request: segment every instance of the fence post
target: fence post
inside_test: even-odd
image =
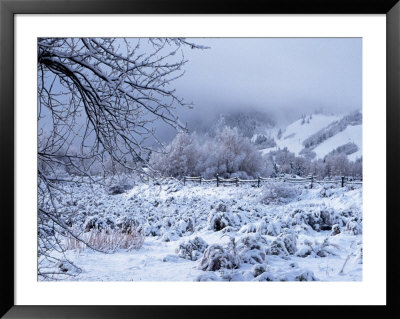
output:
[[[202,177],[200,176],[199,182],[200,180],[200,186],[202,183]]]
[[[311,176],[311,185],[310,187],[312,190],[313,186],[313,173]]]
[[[341,187],[344,187],[344,178],[346,177],[342,176],[341,179]]]
[[[184,175],[184,187],[186,183],[186,177]]]
[[[258,175],[257,187],[259,188],[260,186],[260,178]]]
[[[239,184],[239,180],[238,177],[235,178],[236,185],[238,188]]]
[[[219,176],[217,173],[216,177],[217,187],[219,186]]]

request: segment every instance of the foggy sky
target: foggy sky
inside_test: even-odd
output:
[[[204,50],[190,48],[185,46],[182,51],[187,62],[183,67],[185,74],[180,78],[170,83],[170,88],[176,88],[176,95],[184,98],[186,102],[193,102],[195,109],[178,108],[176,112],[183,123],[187,122],[189,130],[206,130],[220,113],[226,113],[235,110],[244,111],[248,110],[265,112],[281,126],[299,118],[302,114],[306,114],[321,110],[327,113],[348,113],[362,107],[362,38],[191,38],[186,41],[210,47]],[[175,137],[176,131],[163,122],[155,122],[157,136],[165,142]],[[144,41],[143,46],[144,50],[148,44]],[[44,126],[48,123],[44,120]]]
[[[362,107],[362,38],[195,38],[188,41],[212,47],[206,50],[185,49],[184,54],[189,61],[185,66],[185,75],[172,84],[177,90],[177,94],[196,105],[193,110],[178,110],[182,122],[188,122],[189,128],[194,130],[200,125],[204,126],[219,113],[234,109],[243,110],[250,108],[268,113],[279,123],[296,120],[301,114],[322,110],[326,113],[346,113]],[[169,135],[170,130],[161,128],[161,133]]]

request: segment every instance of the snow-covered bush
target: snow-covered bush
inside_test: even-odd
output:
[[[317,257],[326,257],[330,255],[337,255],[336,251],[340,249],[337,245],[330,242],[329,237],[326,237],[323,242],[314,241],[314,243],[309,240],[308,239],[304,240],[303,244],[299,249],[296,254],[296,256],[303,257],[303,258],[308,256]]]
[[[166,193],[171,194],[169,193],[174,193],[182,189],[183,188],[183,184],[180,182],[174,179],[170,179],[167,183],[167,184],[165,188]],[[173,197],[171,197],[169,198],[173,200]]]
[[[215,231],[219,231],[229,226],[236,226],[239,222],[238,217],[229,211],[228,210],[227,206],[224,204],[220,203],[216,208],[212,209],[208,215],[207,224],[208,224],[208,228],[213,230]]]
[[[267,266],[264,264],[255,264],[252,269],[251,271],[254,277],[257,277],[263,273],[267,271]]]
[[[175,229],[173,228],[168,229],[164,228],[162,228],[161,231],[161,241],[166,242],[175,241],[179,239],[181,234]]]
[[[333,236],[337,235],[341,233],[340,226],[337,224],[336,224],[332,226],[331,236]]]
[[[201,282],[206,281],[204,282],[211,281],[221,281],[221,280],[215,273],[211,271],[208,271],[198,276],[195,280],[196,281]]]
[[[312,271],[307,269],[297,269],[299,270],[294,270],[282,276],[280,276],[279,281],[318,281],[318,279]]]
[[[94,216],[90,218],[84,223],[84,231],[87,232],[91,231],[92,229],[100,231],[105,230],[114,229],[115,227],[115,221],[111,218],[110,217],[102,218],[99,216]]]
[[[279,217],[275,217],[274,220],[270,221],[266,223],[267,225],[266,234],[272,236],[278,236],[281,232],[282,226],[282,222],[280,218]]]
[[[334,224],[344,225],[344,221],[342,216],[334,210],[322,209],[319,210],[311,209],[308,211],[304,211],[300,209],[296,209],[293,213],[290,214],[291,220],[289,225],[294,225],[307,226],[304,228],[311,227],[315,231],[327,230],[331,230]]]
[[[182,233],[191,233],[194,231],[194,227],[195,223],[193,218],[183,216],[181,220],[179,221],[177,226],[181,232]]]
[[[158,225],[159,227],[156,225],[147,223],[144,227],[144,232],[145,236],[151,236],[155,237],[156,236],[160,236],[160,229],[161,225]]]
[[[218,270],[222,268],[233,269],[240,267],[240,261],[238,257],[231,254],[228,250],[223,248],[222,245],[214,244],[207,247],[203,254],[203,255],[198,264],[198,269],[206,271],[214,271]]]
[[[222,270],[221,279],[224,281],[246,281],[245,277],[243,276],[243,272],[239,270],[236,269],[232,270],[224,270],[226,269]]]
[[[253,279],[253,281],[277,281],[277,280],[274,274],[270,271],[265,271]]]
[[[261,202],[265,204],[285,204],[294,200],[302,193],[297,186],[288,183],[280,182],[268,182],[263,187],[263,192],[261,198]]]
[[[327,198],[332,196],[335,192],[335,185],[323,185],[319,193],[321,197]]]
[[[266,251],[268,255],[273,255],[286,256],[293,255],[296,253],[297,249],[297,235],[293,230],[285,228],[281,234],[275,239],[273,241],[270,246]]]
[[[361,219],[357,217],[354,217],[350,219],[346,225],[346,231],[351,233],[354,235],[358,235],[362,233],[362,228]]]
[[[121,176],[121,177],[116,180],[117,181],[113,180],[112,179],[111,184],[108,189],[108,193],[111,195],[115,195],[122,194],[131,189],[132,189],[133,185],[132,181],[126,176]]]
[[[257,225],[253,223],[248,223],[250,224],[247,224],[243,226],[239,229],[239,233],[253,233],[257,232]]]
[[[266,271],[262,273],[253,279],[253,281],[318,281],[318,279],[315,275],[311,270],[298,268],[299,267],[295,267],[289,270],[270,269],[266,269]]]
[[[122,217],[117,219],[115,223],[116,227],[119,228],[122,233],[126,233],[129,234],[136,231],[142,231],[142,227],[139,221],[133,218],[129,218],[129,217],[124,216]]]
[[[240,259],[243,263],[256,264],[260,264],[265,262],[267,245],[267,240],[258,233],[254,234],[250,234],[243,237],[238,240],[235,244],[237,253]]]
[[[178,256],[182,258],[194,261],[194,260],[198,260],[203,254],[208,245],[203,239],[199,237],[196,237],[192,240],[188,240],[190,241],[180,243],[179,245],[178,252]]]

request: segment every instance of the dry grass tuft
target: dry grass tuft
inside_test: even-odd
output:
[[[70,235],[65,239],[65,246],[66,250],[76,250],[81,251],[89,247],[90,248],[106,252],[114,252],[119,249],[136,250],[141,248],[144,242],[145,237],[142,231],[133,229],[127,232],[117,228],[117,229],[100,230],[92,229],[90,231],[83,233],[76,238]]]

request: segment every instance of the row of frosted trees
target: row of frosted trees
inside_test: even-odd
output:
[[[225,127],[217,132],[215,137],[200,137],[195,133],[189,134],[179,133],[171,143],[165,148],[164,152],[153,153],[150,160],[150,166],[165,176],[181,177],[186,176],[202,176],[209,179],[217,174],[223,177],[230,177],[251,178],[259,176],[272,177],[287,174],[302,176],[312,174],[323,178],[343,175],[358,178],[362,178],[362,158],[353,162],[349,161],[346,155],[341,153],[330,154],[323,159],[314,160],[306,156],[296,156],[285,148],[272,151],[263,155],[256,148],[249,139],[241,136],[236,128]]]

